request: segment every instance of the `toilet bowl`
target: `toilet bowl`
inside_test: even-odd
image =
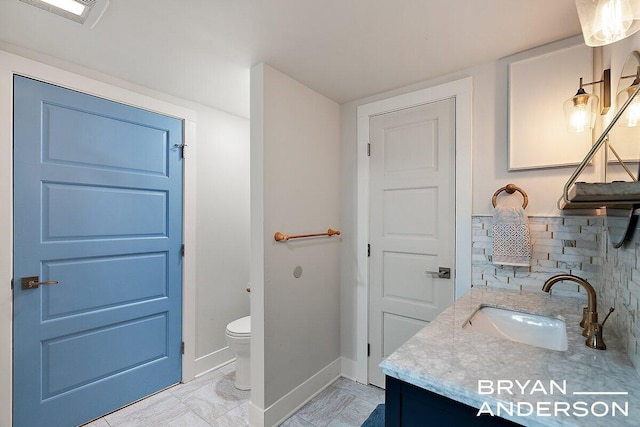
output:
[[[247,316],[233,321],[228,324],[226,330],[226,339],[230,349],[236,354],[235,387],[241,390],[250,390],[250,347],[251,331],[250,316]]]

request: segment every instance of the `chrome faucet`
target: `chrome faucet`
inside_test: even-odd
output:
[[[601,349],[606,349],[602,336],[602,328],[604,323],[598,324],[597,301],[596,292],[592,285],[585,280],[577,276],[569,274],[559,274],[553,276],[546,280],[542,288],[543,292],[549,292],[554,284],[560,281],[572,281],[585,288],[587,295],[587,306],[583,311],[583,318],[580,326],[584,327],[582,335],[588,338],[584,344],[592,348]]]

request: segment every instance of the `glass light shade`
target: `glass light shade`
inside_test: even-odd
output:
[[[640,1],[634,0],[575,0],[584,38],[586,45],[594,47],[606,45],[615,42],[631,35],[640,30]]]
[[[635,127],[640,126],[640,100],[637,95],[627,107],[618,121],[619,125],[627,127]],[[617,96],[617,105],[619,109],[622,106],[634,92],[639,85],[635,84],[620,91]]]
[[[597,114],[598,102],[598,98],[596,95],[585,93],[579,93],[573,97],[568,99],[563,105],[564,114],[567,127],[567,130],[571,132],[581,132],[592,129],[594,127]]]

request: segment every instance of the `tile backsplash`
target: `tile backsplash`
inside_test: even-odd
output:
[[[638,260],[640,253],[640,230],[636,230],[633,239],[618,249],[612,248],[607,241],[606,221],[602,216],[529,217],[532,242],[532,258],[530,267],[501,266],[492,264],[492,216],[473,216],[472,285],[504,288],[516,290],[540,291],[545,280],[554,274],[567,273],[584,278],[592,284],[598,293],[598,310],[601,321],[611,306],[616,308],[604,328],[614,330],[626,347],[629,357],[640,374],[640,325],[636,322],[640,306],[640,267]],[[584,289],[573,283],[566,282],[555,284],[551,292],[571,295],[585,295]]]
[[[494,265],[491,261],[493,241],[491,216],[473,216],[473,227],[472,285],[506,288],[520,290],[541,291],[542,285],[546,279],[555,274],[566,273],[577,275],[589,281],[598,278],[601,262],[601,235],[603,221],[602,217],[529,217],[532,245],[532,258],[530,267],[519,267]],[[586,294],[576,283],[561,283],[554,286],[552,291],[555,293]]]
[[[598,303],[600,320],[603,320],[610,307],[615,307],[615,311],[605,325],[604,330],[611,327],[621,339],[627,347],[628,354],[637,370],[640,372],[640,327],[638,313],[640,306],[640,274],[638,258],[640,254],[640,227],[636,227],[633,237],[621,247],[616,249],[608,245],[604,246],[601,254],[602,266],[596,288],[598,292]],[[602,232],[605,240],[607,233],[606,226]]]

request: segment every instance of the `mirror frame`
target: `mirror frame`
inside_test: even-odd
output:
[[[636,210],[640,205],[633,205],[629,206],[625,206],[606,208],[606,220],[607,232],[609,237],[609,241],[613,248],[619,248],[623,245],[625,241],[630,240],[634,233],[638,220],[638,214],[636,214]],[[626,223],[616,228],[612,223],[626,221]],[[616,233],[616,229],[620,230],[620,233]]]
[[[617,143],[622,141],[623,145],[617,147],[617,152],[611,154],[608,149],[605,152],[605,163],[604,176],[605,182],[609,182],[608,169],[609,164],[615,165],[621,162],[638,163],[639,161],[634,151],[633,158],[628,158],[629,153],[625,153],[624,146],[624,142],[631,139],[636,140],[637,138],[636,131],[632,134],[624,133],[636,128],[621,128],[621,126],[617,126],[612,129],[607,145],[611,146],[612,142]],[[634,50],[628,54],[622,67],[615,92],[611,95],[617,102],[618,95],[621,91],[630,87],[633,83],[640,66],[640,51]],[[622,167],[627,170],[626,166]],[[632,175],[629,171],[627,174]]]
[[[631,239],[633,235],[638,222],[638,215],[635,210],[640,207],[639,203],[606,208],[606,223],[609,241],[613,248],[620,248],[626,241]],[[627,57],[622,68],[620,77],[617,86],[615,96],[628,85],[623,80],[636,76],[637,71],[640,66],[640,53],[634,49]],[[624,160],[619,157],[618,153],[612,150],[617,159],[609,159],[609,150],[613,148],[610,136],[605,143],[604,170],[605,183],[609,181],[608,174],[608,168],[610,164],[620,163],[623,167],[633,179],[633,175],[624,164]],[[636,177],[640,177],[640,166],[639,168]]]

